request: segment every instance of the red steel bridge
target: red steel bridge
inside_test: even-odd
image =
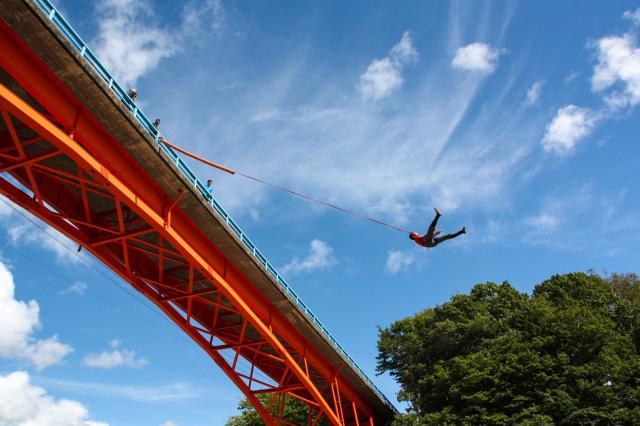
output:
[[[358,425],[385,425],[397,410],[373,384],[220,205],[174,150],[164,144],[157,130],[48,0],[2,0],[0,10],[0,194],[73,240],[148,299],[199,345],[250,401],[267,425],[291,425],[283,411],[286,400],[296,398],[308,407],[307,424]]]

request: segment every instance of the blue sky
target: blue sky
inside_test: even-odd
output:
[[[150,118],[160,117],[165,138],[225,165],[408,229],[425,230],[436,206],[442,210],[441,228],[452,232],[466,223],[468,234],[430,251],[416,246],[404,234],[293,198],[237,176],[233,177],[192,164],[203,179],[214,178],[216,195],[267,256],[285,273],[297,292],[367,373],[374,377],[377,328],[467,291],[477,282],[507,280],[524,292],[552,274],[573,271],[639,272],[640,224],[640,190],[637,185],[640,162],[640,46],[640,8],[633,1],[537,2],[267,2],[124,0],[56,1],[57,5],[123,85],[138,89],[139,103]],[[128,425],[223,425],[242,395],[194,344],[105,269],[50,230],[38,228],[4,203],[0,203],[0,400],[20,402],[22,409],[0,407],[0,419],[12,425],[34,418],[39,424]],[[392,400],[398,388],[389,377],[373,378]]]

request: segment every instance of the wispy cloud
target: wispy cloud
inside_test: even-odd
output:
[[[183,10],[182,23],[178,27],[161,24],[149,0],[100,0],[96,6],[98,32],[92,43],[98,56],[119,82],[128,87],[134,86],[139,78],[157,67],[162,60],[171,57],[180,52],[184,43],[187,38],[202,38],[208,34],[219,34],[224,28],[225,12],[221,0],[207,0],[201,5],[190,4]]]
[[[212,33],[218,35],[222,33],[225,29],[226,13],[224,6],[221,0],[205,0],[204,5],[199,6],[194,4],[186,4],[183,15],[182,30],[184,34],[199,36],[203,34]]]
[[[532,85],[527,91],[526,97],[526,101],[525,101],[528,106],[533,106],[538,104],[544,82],[541,80],[536,80]]]
[[[81,296],[85,294],[88,287],[86,283],[78,281],[75,282],[64,289],[58,292],[59,295],[71,294],[75,294]]]
[[[249,121],[253,123],[270,122],[287,122],[310,123],[335,119],[341,114],[345,112],[344,110],[337,108],[316,108],[308,106],[304,106],[289,110],[284,110],[274,109],[266,111],[261,111],[250,117]]]
[[[222,104],[216,102],[198,103],[196,113],[169,104],[164,115],[175,115],[177,122],[199,122],[197,129],[183,131],[175,137],[188,147],[258,177],[327,201],[402,225],[434,204],[451,211],[464,206],[465,210],[480,206],[491,208],[501,205],[508,196],[508,187],[524,161],[539,141],[545,124],[539,111],[521,108],[522,100],[508,97],[513,91],[513,84],[504,84],[505,90],[483,104],[482,109],[473,107],[485,74],[480,72],[451,73],[451,60],[457,47],[449,51],[451,34],[445,33],[437,55],[430,53],[429,63],[418,74],[421,79],[403,82],[409,88],[398,102],[362,102],[362,93],[353,90],[353,76],[318,72],[317,64],[308,62],[309,53],[303,47],[287,52],[277,52],[277,65],[257,81],[247,84],[233,94],[233,102]],[[216,194],[222,203],[233,212],[247,214],[258,206],[265,216],[269,213],[264,202],[276,193],[231,176],[216,176]],[[489,39],[489,34],[477,31],[474,20],[461,19],[459,26],[481,39]],[[505,73],[506,78],[520,84],[518,67],[511,67]],[[206,91],[210,81],[204,78],[193,85]],[[526,54],[514,53],[510,59],[526,61]],[[299,91],[301,87],[309,87],[302,99]],[[315,84],[308,86],[309,76],[314,76]],[[201,168],[202,173],[211,174],[210,170]],[[457,20],[457,14],[452,14],[450,19]]]
[[[484,223],[473,224],[466,227],[472,231],[466,234],[464,239],[457,238],[451,241],[451,245],[458,244],[462,247],[468,248],[473,246],[480,245],[484,246],[488,244],[492,244],[497,243],[504,244],[506,238],[511,236],[511,232],[513,224],[505,217],[498,218],[490,218]]]
[[[10,358],[30,362],[38,371],[50,366],[63,363],[64,359],[73,349],[70,345],[60,342],[56,335],[43,340],[37,339],[32,335],[40,327],[39,312],[39,304],[34,300],[24,302],[15,299],[15,287],[13,275],[4,264],[0,261],[0,313],[0,357]]]
[[[635,24],[640,26],[640,7],[633,11],[626,11],[623,15],[624,18],[629,20]]]
[[[57,260],[63,263],[76,264],[82,262],[81,258],[77,253],[77,244],[70,240],[65,236],[47,224],[42,224],[43,228],[39,228],[21,216],[13,215],[4,224],[7,233],[13,245],[23,245],[40,248],[52,252]]]
[[[627,239],[636,241],[640,238],[637,213],[626,198],[627,190],[624,188],[616,192],[598,190],[595,183],[566,185],[561,188],[552,188],[541,196],[537,209],[533,209],[533,214],[515,217],[508,213],[489,219],[484,225],[474,226],[475,232],[471,232],[465,240],[454,240],[454,243],[468,241],[469,245],[483,245],[497,243],[501,245],[519,243],[548,248],[561,251],[579,251],[592,249],[595,241],[599,250],[603,253],[611,253],[624,251],[621,240]]]
[[[161,27],[158,23],[152,7],[146,0],[102,0],[95,5],[98,16],[98,34],[93,43],[97,54],[103,62],[119,81],[126,86],[133,86],[142,75],[155,68],[162,59],[173,56],[178,50],[178,45],[173,37],[171,29]]]
[[[30,375],[25,372],[17,371],[0,377],[0,420],[3,425],[10,426],[35,425],[66,425],[89,426],[109,426],[105,423],[91,420],[87,409],[81,402],[64,399],[57,399],[47,394],[46,390],[32,384]]]
[[[10,216],[13,214],[13,209],[6,203],[10,203],[9,202],[4,196],[0,195],[0,220],[1,220]]]
[[[580,73],[576,71],[571,71],[573,72],[569,72],[564,79],[565,84],[566,83],[570,83],[577,79],[580,75]]]
[[[412,265],[413,265],[416,259],[414,253],[407,251],[392,250],[387,252],[387,259],[385,269],[390,274],[394,275],[402,271],[406,271]]]
[[[575,223],[577,223],[582,214],[595,211],[592,208],[598,204],[591,185],[583,185],[578,187],[568,188],[567,190],[546,196],[543,200],[539,212],[533,215],[526,217],[522,220],[523,230],[523,242],[534,245],[544,245],[565,248],[569,248],[584,237],[584,229],[576,229]],[[594,219],[600,218],[600,214],[592,214],[587,223],[595,223]],[[595,230],[591,228],[586,234],[591,235],[592,241]],[[580,248],[580,244],[575,244],[574,249]]]
[[[628,188],[621,188],[613,198],[605,200],[603,208],[603,214],[601,226],[602,232],[609,233],[629,231],[636,228],[640,225],[635,214],[631,214],[623,208],[624,203],[628,198]]]
[[[297,257],[280,269],[284,275],[291,275],[299,273],[315,271],[316,270],[326,269],[334,265],[336,261],[333,255],[333,249],[326,242],[315,239],[310,242],[310,251],[308,255],[302,259]]]
[[[34,378],[34,380],[48,387],[53,388],[92,394],[120,398],[124,398],[136,401],[149,403],[160,402],[172,402],[199,398],[204,395],[203,390],[185,382],[179,382],[167,384],[153,385],[126,385],[107,383],[69,380],[39,376]]]
[[[402,72],[405,65],[415,62],[418,58],[418,53],[414,47],[412,39],[409,32],[405,32],[400,40],[391,50],[389,56],[381,59],[375,59],[361,76],[358,88],[364,99],[377,100],[388,96],[394,91],[400,88],[403,82]]]
[[[149,362],[143,358],[137,357],[135,351],[120,347],[122,343],[119,339],[115,339],[110,342],[111,351],[104,351],[98,354],[90,354],[83,359],[82,364],[88,367],[106,369],[110,369],[120,367],[125,367],[140,368],[146,366]]]
[[[468,71],[476,71],[487,74],[493,73],[497,67],[499,56],[505,52],[501,49],[495,48],[487,44],[475,42],[462,47],[458,48],[454,57],[451,62],[451,65],[456,68]]]
[[[77,253],[78,245],[52,227],[44,223],[36,226],[38,219],[28,220],[28,213],[20,214],[20,207],[14,207],[7,199],[0,195],[0,228],[6,232],[11,244],[18,246],[26,246],[45,250],[49,251],[55,255],[56,260],[64,264],[76,264],[82,261],[81,255]]]
[[[595,129],[598,119],[598,115],[589,108],[583,108],[572,105],[568,105],[559,109],[552,121],[547,126],[544,137],[542,141],[543,148],[547,151],[561,155],[566,155],[572,153],[579,142],[591,134]]]

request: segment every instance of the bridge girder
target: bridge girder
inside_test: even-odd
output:
[[[151,301],[206,352],[250,401],[268,425],[291,424],[283,418],[285,397],[295,398],[309,407],[308,424],[316,424],[324,417],[333,425],[375,424],[372,410],[341,376],[340,371],[321,356],[280,312],[257,291],[247,279],[178,207],[179,194],[165,194],[127,155],[124,151],[33,53],[0,20],[0,65],[33,99],[23,99],[4,85],[0,86],[0,193],[79,244]],[[269,401],[257,396],[271,393]]]

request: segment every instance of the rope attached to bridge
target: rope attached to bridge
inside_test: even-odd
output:
[[[335,209],[343,213],[351,215],[395,230],[409,235],[410,231],[387,223],[363,214],[333,204],[298,192],[293,190],[261,179],[232,169],[222,165],[213,162],[186,150],[170,142],[163,138],[161,142],[179,152],[202,163],[233,175],[238,175],[282,191],[286,192],[311,202]]]

